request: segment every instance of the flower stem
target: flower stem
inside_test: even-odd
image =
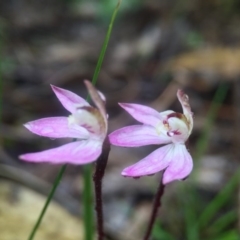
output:
[[[55,180],[51,190],[48,196],[44,206],[36,223],[33,228],[31,233],[28,238],[28,240],[32,240],[33,239],[38,228],[46,211],[51,200],[55,192],[55,191],[61,180],[62,176],[66,169],[67,165],[63,165],[65,166],[62,166]]]
[[[110,150],[110,145],[108,137],[107,137],[104,142],[103,144],[102,153],[98,159],[96,163],[96,168],[95,173],[93,178],[95,190],[95,208],[97,215],[97,226],[98,236],[98,240],[103,240],[104,238],[103,214],[102,201],[102,181],[107,163]]]
[[[154,223],[155,222],[158,211],[161,205],[161,199],[164,193],[165,186],[162,182],[162,177],[161,180],[155,196],[155,200],[154,201],[151,216],[148,225],[146,233],[144,238],[142,239],[147,240],[148,240],[150,236]]]

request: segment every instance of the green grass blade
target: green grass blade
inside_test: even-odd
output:
[[[92,165],[90,164],[83,166],[83,177],[84,181],[83,198],[83,217],[84,221],[85,237],[84,239],[88,240],[92,240],[93,238],[94,233],[93,212],[93,208],[92,189]]]
[[[84,205],[83,212],[84,223],[85,235],[85,240],[92,240],[93,238],[94,233],[93,228],[93,204],[92,199],[93,201],[92,194],[92,167],[93,166],[89,165],[88,166],[84,166],[84,176],[83,205]],[[95,85],[97,81],[99,73],[101,69],[102,64],[108,44],[111,34],[114,22],[121,3],[121,0],[119,0],[113,12],[108,28],[107,33],[104,40],[98,60],[94,73],[92,80],[92,84]],[[86,99],[89,100],[89,94]]]
[[[229,231],[225,233],[220,235],[215,238],[207,239],[210,240],[239,240],[240,238],[240,236],[237,230],[231,230],[233,231]]]
[[[52,188],[49,194],[42,210],[38,218],[36,223],[33,228],[31,233],[28,238],[28,240],[33,240],[36,232],[38,229],[43,218],[45,214],[49,204],[51,201],[56,189],[60,182],[67,165],[64,165],[60,170],[55,180]]]
[[[205,127],[202,135],[199,140],[197,144],[196,151],[194,159],[197,160],[203,155],[207,148],[209,135],[214,122],[218,111],[221,105],[221,104],[226,96],[228,90],[228,86],[225,84],[221,83],[216,93],[215,94],[212,104],[211,104]],[[196,231],[199,231],[198,228],[202,228],[208,226],[209,222],[214,216],[217,212],[226,202],[230,196],[225,194],[229,194],[234,189],[235,189],[237,182],[237,176],[235,176],[235,177],[231,179],[225,187],[216,197],[205,209],[200,216],[197,223],[194,228],[196,228]],[[198,239],[197,237],[196,240]]]
[[[102,46],[100,54],[95,71],[93,77],[92,81],[93,85],[95,85],[97,81],[98,76],[101,68],[104,57],[108,44],[111,34],[114,22],[118,11],[122,0],[119,0],[113,12],[108,29],[106,36],[104,40],[103,46]]]
[[[233,176],[221,191],[208,205],[204,210],[200,216],[198,221],[198,225],[200,228],[204,228],[205,227],[209,224],[210,221],[231,197],[231,195],[237,187],[239,183],[240,179],[240,169],[238,169]]]
[[[164,230],[163,229],[161,226],[160,222],[157,222],[154,226],[152,233],[152,237],[155,239],[164,240],[175,240],[175,237],[173,236],[168,232]]]
[[[193,158],[194,160],[196,166],[198,161],[202,156],[203,156],[207,149],[209,140],[209,136],[210,132],[215,120],[220,107],[226,96],[228,90],[228,86],[226,84],[222,83],[221,83],[218,88],[214,96],[206,118],[206,122],[202,133],[196,145],[196,150],[194,156],[193,154]],[[190,240],[198,240],[199,238],[199,233],[198,224],[196,224],[197,219],[196,212],[193,212],[195,208],[190,204],[186,210],[185,221],[187,225],[186,227],[186,231],[187,239]],[[198,201],[198,194],[194,188],[190,187],[189,188],[187,193],[185,190],[183,191],[186,196],[191,196],[191,203],[193,203]]]
[[[196,191],[193,190],[192,187],[188,186],[184,186],[182,193],[184,197],[183,196],[184,215],[185,229],[186,235],[186,239],[191,240],[196,240],[198,237],[198,230],[195,226],[195,224],[197,220],[198,217],[196,211],[193,211],[193,209],[196,210],[197,208],[197,203],[195,193],[196,195]]]
[[[209,231],[210,233],[215,235],[220,233],[226,228],[232,224],[237,221],[238,215],[237,216],[237,211],[236,209],[228,212],[222,216],[217,219],[211,226],[209,229]]]
[[[195,161],[202,157],[206,151],[208,146],[208,141],[209,135],[219,109],[220,108],[222,103],[226,96],[228,89],[228,85],[221,83],[218,88],[214,96],[212,103],[208,112],[207,118],[203,132],[197,143],[196,147],[196,151],[194,155],[194,159]]]

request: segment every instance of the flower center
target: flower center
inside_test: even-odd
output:
[[[104,120],[98,109],[91,107],[86,107],[78,108],[73,114],[68,117],[68,121],[69,127],[80,126],[84,128],[92,135],[91,137],[101,138],[105,137],[106,133],[106,128]]]
[[[188,139],[189,135],[189,127],[188,122],[184,114],[174,112],[166,116],[166,118],[163,122],[163,125],[165,129],[167,135],[171,138],[174,143],[183,143]]]

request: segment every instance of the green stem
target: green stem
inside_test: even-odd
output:
[[[104,40],[103,46],[102,46],[100,54],[95,71],[93,77],[92,81],[93,85],[95,85],[97,81],[98,76],[101,68],[104,57],[108,44],[111,34],[114,22],[118,11],[121,3],[121,0],[119,0],[115,8],[111,18],[110,23],[108,27],[108,30]]]
[[[104,40],[98,60],[94,73],[92,80],[92,84],[95,85],[97,85],[96,84],[98,77],[102,64],[105,54],[108,44],[111,34],[114,22],[118,11],[122,0],[119,0],[115,8],[111,18],[110,23],[108,27],[107,33]],[[87,97],[87,100],[89,100],[89,94]]]
[[[68,165],[63,165],[65,166],[62,166],[55,180],[52,188],[48,196],[44,206],[36,223],[32,230],[31,234],[29,235],[28,240],[33,240],[33,239],[38,228],[47,209],[49,204],[50,203],[52,198],[54,194],[56,189],[60,182],[63,174],[64,173],[67,166]]]
[[[83,209],[83,214],[85,233],[85,240],[92,240],[93,238],[94,231],[93,230],[93,212],[92,207],[93,209],[92,190],[92,166],[90,163],[89,165],[85,165],[83,168],[84,180],[83,201],[84,208]]]

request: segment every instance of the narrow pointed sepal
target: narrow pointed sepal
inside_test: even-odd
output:
[[[78,107],[89,106],[89,103],[85,100],[76,94],[68,90],[51,85],[52,89],[60,102],[62,103],[63,107],[69,111],[69,112],[74,113]]]
[[[128,126],[117,130],[113,132],[109,135],[109,137],[111,144],[119,146],[128,147],[136,147],[148,145],[153,144],[163,144],[170,143],[171,139],[171,138],[161,133],[158,133],[154,127],[147,125],[131,125],[133,126]]]
[[[155,127],[156,126],[160,123],[162,119],[160,113],[155,110],[154,109],[143,105],[137,104],[119,103],[119,105],[123,108],[134,118],[138,121],[144,124],[150,125]]]
[[[28,129],[28,130],[35,134],[46,137],[53,138],[78,138],[87,139],[89,135],[89,132],[84,128],[78,125],[74,124],[70,124],[68,118],[66,117],[50,117],[48,118],[44,118],[29,122],[23,125]]]
[[[30,153],[24,154],[19,156],[20,159],[23,160],[30,162],[47,162],[55,164],[60,164],[69,163],[78,165],[85,164],[95,161],[99,156],[101,154],[102,148],[102,142],[98,141],[89,140],[87,141],[78,141],[66,144],[62,146],[55,148],[39,152],[34,153]]]

